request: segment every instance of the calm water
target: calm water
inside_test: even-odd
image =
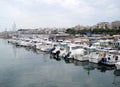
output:
[[[99,65],[86,62],[82,62],[70,60],[71,61],[66,61],[62,59],[57,59],[51,58],[49,54],[47,54],[40,52],[36,52],[31,49],[19,47],[15,47],[14,45],[10,44],[7,43],[7,40],[0,39],[0,87],[120,87],[120,72],[114,70],[116,69],[108,67],[107,67]]]

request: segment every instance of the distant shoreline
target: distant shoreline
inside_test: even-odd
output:
[[[6,39],[11,38],[7,35],[0,35],[0,38]]]

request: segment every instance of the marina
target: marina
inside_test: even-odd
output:
[[[47,35],[46,39],[45,36],[46,35],[39,35],[42,37],[40,37],[36,35],[32,36],[33,35],[28,36],[24,35],[23,37],[16,35],[18,36],[14,36],[13,34],[12,38],[7,40],[9,44],[10,43],[18,47],[32,48],[32,49],[41,51],[49,54],[56,58],[73,59],[81,61],[88,61],[90,62],[99,64],[100,63],[104,65],[110,66],[114,66],[119,70],[120,54],[119,44],[115,44],[119,41],[119,37],[116,41],[112,36],[111,38],[107,38],[107,37],[103,39],[104,38],[93,40],[92,40],[88,37],[84,36],[82,37],[78,37],[72,36],[72,39],[69,35],[65,36],[63,33],[62,35],[60,34],[58,39],[57,36],[59,35],[55,34],[53,35],[55,36],[50,37],[50,35]],[[63,38],[64,36],[64,40]]]
[[[0,86],[3,87],[47,87],[90,87],[107,87],[105,86],[114,87],[119,87],[120,85],[120,71],[118,70],[116,70],[115,66],[108,66],[100,64],[92,63],[91,63],[88,61],[80,62],[82,61],[71,59],[59,58],[51,56],[51,54],[38,50],[36,50],[32,48],[17,46],[8,42],[8,40],[2,39],[0,39],[1,61],[0,62]]]
[[[0,87],[120,87],[120,15],[118,14],[120,10],[120,0],[0,0],[0,20],[1,18],[0,25]]]

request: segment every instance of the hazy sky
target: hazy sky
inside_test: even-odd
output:
[[[106,21],[111,22],[111,21],[120,20],[120,0],[0,0],[0,31],[6,30],[4,29],[7,28],[7,30],[13,29],[12,28],[12,26],[15,21],[17,28],[30,28],[47,27],[71,27],[79,24],[82,25],[93,25],[97,23],[98,22]]]

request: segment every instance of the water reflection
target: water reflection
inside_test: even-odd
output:
[[[91,63],[87,61],[83,62],[81,62],[77,60],[65,58],[56,57],[56,56],[43,52],[42,52],[39,50],[34,49],[27,47],[22,47],[13,45],[12,48],[13,46],[13,51],[15,58],[17,54],[17,48],[23,48],[27,51],[32,52],[38,54],[43,54],[43,58],[44,60],[47,56],[44,55],[48,54],[50,59],[55,59],[53,60],[59,61],[64,60],[66,64],[67,63],[72,63],[76,66],[81,66],[84,68],[82,69],[88,70],[92,70],[96,69],[101,71],[99,72],[106,72],[108,70],[112,70],[116,68],[114,67],[106,66],[101,64],[97,64]]]
[[[75,60],[73,59],[64,59],[64,58],[62,59],[66,62],[64,63],[74,63]]]
[[[73,60],[73,63],[77,66],[84,66],[88,65],[88,61],[81,62],[77,60]]]
[[[120,76],[120,70],[115,70],[114,73],[115,76]]]
[[[55,59],[57,61],[61,61],[61,58],[59,57],[57,57],[51,54],[48,55],[50,55],[49,58],[51,59]]]
[[[119,87],[120,85],[120,70],[115,70],[114,73],[114,78],[113,83],[115,87]]]

